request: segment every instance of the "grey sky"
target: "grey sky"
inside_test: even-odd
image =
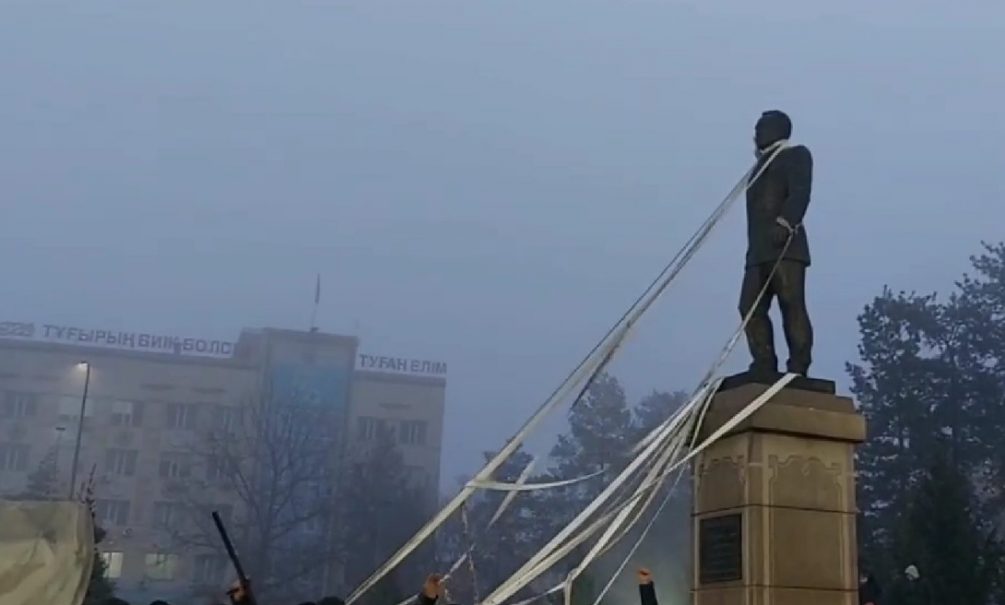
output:
[[[821,2],[524,0],[520,1],[144,2],[5,0],[0,4],[0,181],[3,213],[0,241],[3,318],[233,337],[243,325],[307,326],[315,271],[325,276],[320,323],[326,330],[360,332],[367,352],[447,359],[450,365],[445,477],[475,468],[480,450],[498,446],[615,319],[751,162],[751,125],[762,109],[782,107],[796,120],[795,139],[810,146],[816,157],[815,193],[808,217],[811,248],[810,303],[818,334],[814,374],[844,379],[843,362],[855,356],[855,315],[883,284],[925,290],[949,287],[983,239],[1002,239],[1005,120],[1005,2]],[[636,398],[652,388],[691,389],[735,325],[743,242],[742,210],[739,206],[654,312],[615,368]]]

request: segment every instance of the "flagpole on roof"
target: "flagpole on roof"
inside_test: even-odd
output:
[[[316,323],[317,313],[321,295],[321,277],[319,272],[316,276],[316,283],[313,308],[312,309],[310,324],[310,332],[317,332],[318,330]]]

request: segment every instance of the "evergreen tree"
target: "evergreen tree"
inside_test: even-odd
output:
[[[973,441],[984,453],[977,468],[981,471],[980,484],[984,514],[999,514],[1005,506],[1005,411],[1005,242],[994,245],[984,244],[982,254],[970,258],[974,273],[965,275],[958,284],[959,293],[954,299],[954,305],[958,310],[952,318],[960,331],[959,364],[966,369],[966,385],[976,396],[969,411],[974,423]]]
[[[893,548],[893,559],[896,570],[902,570],[913,564],[921,571],[920,590],[912,590],[902,573],[898,575],[902,578],[893,584],[889,602],[907,605],[928,605],[917,601],[919,593],[929,595],[933,603],[953,603],[957,605],[987,605],[993,593],[999,566],[1002,562],[998,545],[989,526],[980,522],[969,479],[950,457],[947,444],[943,444],[913,490],[909,494],[904,513],[897,522]]]
[[[557,443],[551,451],[553,463],[552,470],[554,475],[569,478],[599,471],[619,470],[626,461],[633,434],[632,417],[623,388],[614,376],[602,372],[594,381],[577,405],[569,413],[569,434],[559,435]],[[603,481],[588,482],[592,488],[581,493],[581,500],[592,498]]]
[[[535,499],[535,504],[542,512],[535,527],[542,535],[541,544],[553,536],[587,506],[622,469],[628,460],[630,447],[636,434],[631,411],[621,384],[613,375],[603,373],[598,375],[577,405],[572,408],[568,416],[569,428],[568,433],[560,435],[551,451],[552,464],[546,475],[537,479],[542,481],[574,478],[600,472],[596,477],[567,487],[542,491]],[[556,566],[549,576],[550,581],[560,579],[576,560],[584,556],[589,545],[582,545],[567,557],[565,562]]]
[[[106,531],[98,524],[95,513],[94,482],[94,468],[92,467],[91,473],[85,486],[81,498],[88,508],[93,520],[95,551],[95,555],[90,578],[83,605],[99,605],[114,596],[114,584],[107,576],[107,566],[97,547],[104,539]]]
[[[667,392],[654,390],[640,401],[635,407],[633,411],[635,422],[640,436],[644,436],[669,417],[688,401],[689,395],[683,391]]]
[[[346,574],[350,584],[356,585],[388,558],[396,549],[406,542],[431,515],[432,503],[426,502],[415,477],[410,474],[390,430],[378,431],[372,446],[357,453],[348,471],[348,481],[344,484],[343,541],[346,552]],[[416,585],[425,577],[434,558],[433,548],[427,544],[415,551],[395,572],[402,578],[413,578]],[[380,589],[388,594],[401,591],[395,582]]]
[[[450,565],[473,546],[472,559],[458,570],[449,581],[450,596],[457,602],[477,602],[476,596],[485,597],[487,591],[499,585],[513,573],[541,547],[548,536],[541,530],[540,521],[548,513],[539,506],[538,492],[517,492],[502,514],[490,528],[490,523],[508,492],[486,490],[475,494],[464,507],[441,532],[441,558],[444,566]],[[494,480],[511,483],[516,482],[531,460],[531,456],[522,450],[516,450],[494,474]],[[488,451],[484,456],[488,461],[496,455]],[[463,515],[467,516],[467,528],[463,521]],[[472,561],[476,578],[472,577]]]
[[[858,450],[859,505],[862,510],[860,545],[871,567],[890,573],[902,571],[894,567],[894,541],[910,501],[908,496],[926,476],[931,453],[940,447],[957,468],[966,469],[965,479],[975,497],[978,519],[998,517],[1005,495],[1005,355],[1005,245],[985,246],[984,254],[971,258],[975,273],[963,276],[955,291],[940,300],[935,296],[884,290],[859,316],[861,362],[848,365],[853,390],[869,425],[869,440]]]
[[[54,446],[46,454],[40,462],[37,468],[28,475],[27,485],[24,492],[17,498],[27,500],[57,500],[59,488],[58,451]]]
[[[853,391],[868,422],[870,438],[858,451],[859,503],[865,515],[862,524],[863,534],[870,537],[862,543],[867,548],[888,549],[892,539],[891,533],[898,497],[908,491],[924,464],[924,457],[938,439],[939,431],[934,412],[945,402],[937,386],[938,376],[944,369],[939,357],[930,355],[928,334],[932,332],[937,321],[938,309],[933,297],[885,291],[874,300],[859,317],[861,340],[859,350],[862,363],[849,365]]]

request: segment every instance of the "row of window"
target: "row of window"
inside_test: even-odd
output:
[[[212,404],[188,403],[171,403],[155,404],[130,400],[96,398],[86,401],[84,419],[94,417],[96,407],[108,415],[111,426],[142,427],[144,422],[144,413],[150,406],[155,405],[162,408],[167,428],[193,430],[199,428],[201,423],[213,422],[214,428],[228,431],[236,428],[239,417],[239,408]],[[35,417],[38,413],[40,395],[36,393],[29,393],[5,391],[0,398],[0,419],[18,419]],[[59,419],[65,421],[78,419],[80,415],[81,397],[74,395],[59,397]]]
[[[178,579],[180,575],[180,558],[177,554],[157,553],[147,553],[144,558],[144,578],[151,580],[160,580],[169,581]],[[214,555],[199,555],[194,558],[191,572],[191,579],[194,584],[216,585],[224,579],[224,574],[227,568],[227,562],[226,558]],[[118,551],[109,551],[101,553],[106,569],[106,577],[116,579],[121,577],[125,553]]]
[[[122,499],[96,499],[95,504],[95,520],[101,526],[106,528],[123,527],[143,524],[142,516],[134,508],[131,501]],[[203,514],[194,510],[179,502],[165,501],[157,501],[152,504],[147,525],[161,529],[179,529],[187,522],[192,520],[192,515]],[[324,520],[322,515],[318,514],[294,523],[302,534],[317,534],[323,530]],[[233,506],[229,504],[219,504],[216,509],[225,521],[231,518]]]
[[[192,477],[196,459],[193,455],[179,452],[169,452],[160,454],[158,466],[158,476],[165,479],[182,479]],[[139,450],[131,449],[111,448],[106,451],[104,470],[110,474],[126,477],[135,477]],[[204,470],[206,479],[210,481],[216,481],[234,473],[233,460],[218,459],[211,456],[205,460]]]
[[[112,448],[105,451],[103,471],[108,474],[125,477],[132,477],[136,475],[139,450],[133,449]],[[192,477],[196,459],[190,454],[174,452],[161,454],[158,465],[158,476],[165,479],[180,479]],[[21,443],[0,443],[0,471],[27,472],[31,448],[29,444]],[[207,480],[216,481],[234,473],[233,460],[219,460],[210,456],[205,462],[203,469]]]
[[[406,420],[398,422],[376,417],[360,416],[357,420],[357,439],[361,441],[370,441],[377,440],[380,435],[386,435],[402,444],[409,445],[425,445],[427,441],[427,422],[420,420]]]
[[[231,431],[238,427],[241,411],[239,407],[192,403],[155,404],[162,409],[167,429],[195,430],[210,422],[216,430]],[[427,422],[420,420],[405,420],[398,422],[376,417],[362,416],[357,419],[357,439],[364,441],[374,440],[386,432],[403,445],[425,445],[427,441]],[[153,404],[139,401],[112,399],[97,399],[85,408],[85,419],[93,417],[95,408],[106,408],[111,426],[132,427],[142,427],[144,423],[144,413]],[[34,417],[38,411],[38,394],[6,391],[0,401],[0,419],[14,419]],[[67,421],[79,418],[81,400],[76,396],[60,397],[60,420]]]
[[[98,524],[104,527],[121,527],[142,524],[142,519],[129,500],[119,499],[97,499],[95,503],[95,519]],[[184,522],[186,516],[191,514],[181,502],[158,501],[153,503],[149,520],[149,525],[156,528],[175,528]],[[222,504],[217,507],[218,511],[225,520],[229,518],[232,512],[232,506],[228,504]]]

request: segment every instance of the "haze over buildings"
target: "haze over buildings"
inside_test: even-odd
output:
[[[384,432],[388,432],[406,460],[408,476],[430,506],[437,501],[447,369],[443,363],[359,354],[357,337],[269,328],[243,330],[235,342],[7,321],[0,324],[0,496],[20,495],[46,455],[55,452],[59,498],[68,494],[78,435],[80,444],[76,483],[86,482],[93,471],[98,522],[108,533],[100,548],[121,594],[149,599],[173,595],[186,599],[203,587],[215,595],[229,572],[217,550],[195,547],[175,531],[194,506],[208,523],[209,508],[226,512],[229,519],[250,501],[233,491],[218,488],[231,461],[222,460],[214,441],[261,440],[262,425],[248,423],[259,406],[287,405],[294,409],[321,408],[326,424],[309,435],[325,440],[332,469],[345,469]],[[317,480],[331,484],[317,487],[324,498],[337,501],[346,487],[338,472],[301,478],[296,488],[306,493]],[[320,534],[334,531],[336,507],[324,507],[304,526]],[[298,448],[298,436],[270,446],[281,448]],[[340,568],[323,577],[334,585]],[[258,462],[255,452],[241,452],[237,455]]]
[[[482,450],[498,448],[622,311],[749,164],[752,123],[763,109],[779,106],[794,117],[796,140],[809,146],[817,159],[814,198],[807,218],[814,261],[808,277],[809,307],[817,329],[816,375],[839,379],[856,352],[855,315],[884,285],[927,292],[958,277],[981,239],[998,240],[1004,219],[1003,150],[1005,2],[954,3],[932,0],[750,3],[744,0],[605,2],[575,0],[417,3],[358,0],[318,3],[42,1],[5,1],[0,32],[4,141],[0,149],[5,218],[0,223],[0,276],[4,318],[46,318],[55,323],[231,338],[245,325],[309,326],[311,289],[318,270],[327,282],[318,323],[329,331],[359,334],[370,347],[408,357],[445,359],[450,365],[452,406],[447,421],[444,484],[479,465]],[[735,326],[743,244],[742,213],[732,214],[645,323],[614,369],[635,397],[653,388],[691,389]]]

